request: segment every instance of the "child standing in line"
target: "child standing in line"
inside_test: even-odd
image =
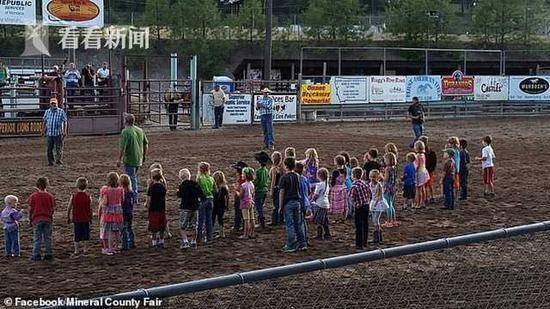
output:
[[[495,196],[494,187],[494,175],[495,171],[494,164],[494,159],[496,159],[492,145],[492,140],[491,136],[485,136],[482,141],[483,144],[482,155],[481,157],[476,157],[476,161],[481,161],[483,171],[484,189],[484,195],[493,197]]]
[[[314,238],[320,240],[326,239],[330,239],[331,235],[329,229],[329,211],[330,207],[329,194],[329,171],[325,168],[320,168],[318,171],[318,176],[317,176],[320,181],[316,184],[311,200],[313,201],[313,220],[317,227],[317,236]]]
[[[345,183],[346,187],[347,205],[346,204],[345,216],[348,220],[349,219],[353,218],[354,214],[354,210],[353,205],[349,196],[350,189],[353,182],[352,179],[352,171],[351,164],[350,160],[351,160],[349,152],[343,151],[339,154],[344,157],[345,161],[346,179]]]
[[[287,147],[284,152],[285,158],[292,158],[296,159],[296,151],[294,147]]]
[[[214,180],[210,173],[210,164],[206,162],[200,162],[198,168],[198,172],[197,181],[199,184],[205,197],[201,204],[199,208],[199,218],[197,232],[197,237],[199,241],[203,240],[203,232],[206,231],[206,236],[204,242],[205,244],[213,240],[212,225],[213,197]]]
[[[196,231],[198,224],[198,211],[201,199],[204,199],[204,195],[199,185],[195,180],[191,179],[191,172],[187,169],[181,169],[178,175],[181,181],[176,195],[181,199],[180,208],[180,225],[182,241],[180,249],[196,248],[197,244],[196,239]]]
[[[164,186],[168,191],[168,187],[167,182],[164,176],[164,172],[163,168],[161,164],[157,162],[155,162],[149,167],[150,177],[148,180],[148,187],[153,181],[151,177],[151,171],[155,169],[159,169],[161,173],[162,177],[160,182],[164,185]],[[166,217],[166,221],[165,234],[168,238],[172,238],[172,235],[170,231],[170,226],[168,217]]]
[[[264,206],[266,197],[267,196],[269,172],[266,166],[271,163],[271,159],[265,151],[260,152],[255,154],[255,157],[261,167],[256,170],[255,178],[253,183],[255,188],[254,197],[255,198],[254,203],[258,216],[259,223],[261,228],[265,228]]]
[[[165,249],[165,234],[167,221],[166,218],[166,188],[162,180],[163,176],[160,169],[152,169],[151,174],[152,182],[148,188],[147,195],[147,200],[146,204],[148,212],[148,229],[151,234],[151,239],[153,248]]]
[[[433,192],[433,186],[435,174],[435,170],[437,165],[437,157],[436,153],[432,148],[428,146],[428,140],[429,140],[427,136],[422,136],[418,139],[423,142],[425,146],[426,168],[430,177],[426,185],[426,203],[432,204],[435,202]]]
[[[305,221],[307,211],[310,209],[309,194],[309,186],[308,179],[303,175],[305,165],[301,162],[296,162],[295,171],[299,176],[300,185],[299,189],[301,210],[300,215],[301,213],[301,218],[303,232],[306,240],[306,243],[309,244],[308,232],[308,228],[306,220]]]
[[[120,184],[124,191],[124,199],[122,205],[123,216],[122,237],[122,250],[126,250],[130,249],[135,248],[134,234],[133,229],[133,210],[136,203],[136,199],[129,176],[125,174],[121,175],[119,180]]]
[[[405,210],[410,207],[414,207],[414,203],[416,192],[416,168],[414,163],[416,160],[416,153],[411,152],[406,155],[407,162],[404,167],[404,173],[402,178],[403,186],[403,198],[405,199],[404,203],[403,210]]]
[[[284,173],[284,169],[282,157],[281,153],[277,151],[272,153],[271,157],[273,164],[270,170],[270,190],[272,193],[273,204],[273,208],[270,226],[276,226],[284,222],[284,218],[282,214],[279,209],[280,205],[280,193],[279,183],[281,178]]]
[[[310,192],[312,192],[319,181],[317,176],[317,172],[319,168],[319,163],[318,154],[315,148],[310,148],[305,151],[305,168],[306,176],[308,180],[310,187]]]
[[[388,205],[387,212],[387,216],[388,220],[382,226],[390,228],[392,227],[399,227],[401,222],[397,221],[396,213],[394,205],[395,200],[397,176],[396,164],[397,160],[395,154],[391,152],[389,152],[384,155],[385,168],[384,169],[384,180],[383,184],[384,188],[384,197]]]
[[[243,228],[243,221],[239,198],[237,193],[240,189],[240,187],[245,180],[242,174],[242,169],[249,166],[244,162],[240,161],[232,166],[235,170],[235,183],[233,184],[234,192],[234,222],[233,231],[237,232]]]
[[[444,156],[445,162],[443,171],[444,175],[442,183],[444,199],[444,205],[441,209],[454,209],[454,201],[455,197],[454,193],[455,165],[453,158],[455,151],[454,149],[446,149],[444,152]]]
[[[239,192],[240,206],[242,213],[244,221],[244,234],[238,238],[242,239],[253,239],[254,237],[255,220],[254,209],[254,185],[252,182],[254,179],[254,171],[251,167],[247,167],[243,169],[243,175],[245,178],[245,182],[241,186]]]
[[[44,260],[53,260],[52,241],[52,228],[53,215],[56,203],[54,196],[47,191],[47,187],[49,183],[48,179],[44,177],[40,177],[37,181],[36,186],[38,191],[31,194],[27,201],[30,207],[29,210],[29,217],[34,227],[34,233],[32,259],[34,261],[38,261],[42,260],[41,253],[41,247],[43,242],[45,249]]]
[[[338,215],[343,217],[345,220],[345,214],[348,200],[346,188],[345,184],[347,175],[346,173],[345,158],[341,155],[337,155],[334,159],[334,164],[336,168],[332,173],[331,181],[330,196],[330,203],[331,205],[330,214]]]
[[[461,189],[460,194],[460,200],[467,200],[468,194],[468,179],[469,173],[470,155],[467,149],[468,143],[466,139],[461,139],[460,142],[460,186]]]
[[[369,205],[369,209],[371,214],[372,222],[374,226],[373,241],[375,244],[379,244],[383,241],[381,225],[380,224],[380,218],[382,214],[387,208],[387,203],[384,198],[383,193],[384,190],[381,182],[382,178],[379,170],[372,170],[369,175],[370,181],[369,185],[371,192],[372,198]]]
[[[100,218],[100,236],[103,245],[102,254],[111,256],[115,254],[117,246],[120,242],[120,233],[122,229],[123,219],[123,214],[122,205],[124,198],[124,190],[119,185],[119,174],[112,172],[107,175],[107,185],[102,187],[100,190],[100,197],[98,217]]]
[[[281,178],[279,183],[280,189],[280,196],[279,200],[280,204],[280,212],[285,214],[286,234],[286,244],[283,248],[283,252],[288,253],[299,251],[307,250],[307,244],[303,232],[301,220],[300,206],[300,186],[299,175],[294,172],[296,162],[294,158],[288,158],[284,160],[286,172]]]
[[[363,166],[364,173],[363,174],[364,180],[368,182],[369,181],[369,177],[370,171],[375,169],[380,170],[381,166],[377,160],[378,156],[378,149],[374,148],[371,148],[364,156],[364,160],[365,162]]]
[[[450,137],[448,141],[448,148],[452,149],[454,151],[453,155],[453,159],[455,164],[455,172],[456,170],[454,177],[454,190],[456,196],[458,193],[460,188],[460,175],[461,171],[460,166],[461,168],[460,153],[460,145],[459,138],[457,137]]]
[[[215,185],[214,186],[213,212],[212,223],[214,227],[217,218],[220,231],[219,234],[220,237],[225,238],[224,223],[224,212],[228,209],[229,205],[229,191],[224,173],[221,171],[216,171],[213,175]]]
[[[363,176],[363,168],[357,167],[352,170],[354,182],[350,191],[350,195],[355,209],[355,232],[356,248],[358,251],[362,251],[367,247],[368,233],[368,226],[369,206],[372,196],[370,189],[367,183],[362,180]]]
[[[77,192],[72,194],[69,200],[67,212],[67,221],[69,224],[73,223],[74,231],[74,251],[73,256],[76,256],[82,252],[84,255],[87,251],[83,244],[81,248],[81,243],[90,240],[90,225],[92,220],[91,197],[86,191],[88,183],[87,179],[83,177],[79,177],[76,182]]]
[[[352,169],[353,171],[353,168],[358,167],[359,167],[359,160],[355,157],[351,157],[350,160],[350,166]]]
[[[425,207],[426,197],[426,183],[430,180],[429,174],[426,168],[425,146],[422,141],[417,141],[414,146],[416,153],[416,159],[415,163],[416,171],[416,209]]]
[[[4,198],[5,206],[0,215],[0,218],[3,224],[4,238],[4,257],[20,257],[19,232],[19,221],[21,220],[22,216],[21,212],[16,208],[19,202],[18,198],[13,195],[9,195]]]

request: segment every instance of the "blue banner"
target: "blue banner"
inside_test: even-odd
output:
[[[417,97],[421,101],[440,101],[442,94],[441,80],[441,76],[435,75],[422,75],[418,76],[407,76],[405,85],[406,99],[407,102],[411,102],[413,97]]]

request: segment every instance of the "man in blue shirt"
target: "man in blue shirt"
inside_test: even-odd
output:
[[[272,92],[267,88],[265,88],[261,91],[263,96],[259,98],[256,104],[256,110],[258,110],[260,115],[261,122],[264,138],[265,149],[274,149],[273,124],[273,109],[274,101],[268,94]]]
[[[63,153],[63,140],[67,133],[67,117],[65,111],[59,108],[57,99],[54,97],[50,99],[50,109],[46,110],[43,119],[43,133],[46,137],[48,166],[53,166],[54,162],[59,165],[63,165],[62,159]],[[53,151],[55,148],[55,162],[54,159],[54,155]]]

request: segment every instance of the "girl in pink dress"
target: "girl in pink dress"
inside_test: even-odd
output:
[[[341,155],[339,155],[334,158],[334,162],[336,169],[332,172],[330,194],[330,214],[341,215],[344,220],[345,213],[348,199],[347,200],[346,181],[346,165],[345,158]]]
[[[119,175],[114,172],[108,173],[107,184],[100,189],[100,200],[99,205],[100,237],[103,245],[102,254],[111,255],[115,254],[115,249],[118,243],[120,245],[120,233],[122,229],[123,217],[122,205],[124,197],[124,189],[119,186]]]
[[[418,141],[414,143],[414,147],[416,154],[416,159],[414,163],[416,168],[416,204],[415,208],[421,208],[425,207],[425,203],[427,195],[426,189],[426,185],[430,179],[428,171],[426,167],[425,145],[422,141]]]

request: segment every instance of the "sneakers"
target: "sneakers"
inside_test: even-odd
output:
[[[190,245],[188,241],[184,241],[186,242],[182,242],[181,246],[180,244],[180,249],[186,249],[190,248]]]
[[[283,252],[286,253],[291,253],[296,252],[296,249],[294,248],[289,247],[285,245],[282,249]]]
[[[196,240],[195,242],[194,240],[190,242],[190,244],[191,248],[196,249],[197,247],[197,245]]]
[[[114,255],[114,252],[108,249],[102,249],[101,252],[103,255],[107,255],[110,256]]]
[[[297,251],[306,251],[308,249],[307,245],[301,245],[303,246],[299,246],[297,249]]]
[[[391,221],[387,221],[381,225],[386,228],[390,228],[394,226],[393,222]]]

